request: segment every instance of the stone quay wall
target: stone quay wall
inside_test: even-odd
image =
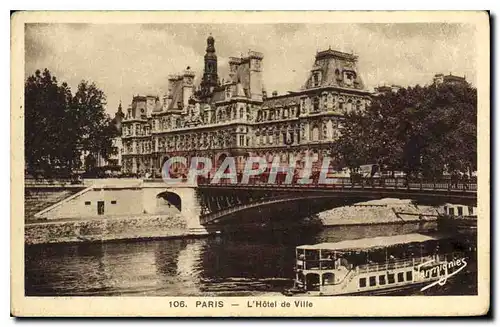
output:
[[[142,216],[133,216],[100,218],[81,220],[68,220],[50,221],[31,223],[25,224],[25,244],[64,243],[93,242],[117,240],[124,240],[158,238],[177,237],[188,236],[189,234],[185,219],[180,215],[146,215]]]
[[[318,216],[323,226],[356,225],[387,224],[395,224],[424,221],[432,221],[437,220],[438,208],[429,206],[418,206],[406,200],[385,199],[381,200],[377,200],[361,203],[355,205],[336,208],[319,213]]]

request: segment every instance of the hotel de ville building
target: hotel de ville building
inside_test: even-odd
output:
[[[227,156],[235,157],[238,170],[242,169],[245,159],[250,156],[261,156],[271,163],[276,156],[284,163],[310,156],[316,158],[320,165],[322,156],[329,155],[331,144],[340,134],[343,114],[352,110],[362,110],[369,105],[371,97],[362,80],[357,65],[357,56],[330,49],[318,52],[308,77],[301,89],[284,95],[269,94],[263,89],[262,70],[263,53],[251,51],[245,56],[229,58],[229,75],[220,80],[214,39],[211,35],[207,40],[203,75],[198,86],[194,84],[195,73],[188,68],[179,75],[169,76],[167,93],[161,99],[156,96],[134,96],[122,123],[122,172],[143,175],[148,174],[159,177],[163,163],[172,156],[182,156],[188,159],[194,156],[210,157],[213,161],[213,167],[218,167]]]

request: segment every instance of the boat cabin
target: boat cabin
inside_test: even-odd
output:
[[[444,235],[430,235],[414,233],[410,234],[340,241],[335,243],[321,243],[313,245],[304,245],[296,247],[296,286],[307,291],[316,291],[321,292],[327,289],[333,290],[341,288],[350,288],[346,286],[354,279],[359,279],[356,288],[362,288],[366,286],[385,285],[400,282],[413,282],[413,269],[408,267],[415,267],[422,263],[433,261],[437,263],[447,260],[444,255],[458,251],[459,245],[452,241]],[[360,277],[361,274],[366,276],[362,278],[354,278],[356,276]]]

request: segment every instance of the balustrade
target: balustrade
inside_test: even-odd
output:
[[[477,181],[453,183],[449,180],[410,180],[403,178],[347,178],[345,177],[331,178],[332,181],[327,184],[319,183],[318,176],[312,176],[313,183],[302,184],[298,183],[299,178],[294,176],[292,183],[286,184],[284,175],[280,173],[277,177],[275,183],[267,183],[268,175],[263,175],[251,178],[248,183],[242,184],[241,181],[242,175],[239,173],[237,177],[238,183],[233,183],[228,179],[222,179],[216,184],[212,184],[210,180],[202,177],[198,178],[198,185],[225,186],[248,188],[256,187],[285,188],[308,188],[331,189],[374,189],[415,190],[428,191],[432,190],[449,191],[476,192],[477,188]]]

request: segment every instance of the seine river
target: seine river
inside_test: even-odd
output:
[[[28,296],[52,296],[56,295],[87,296],[180,296],[193,295],[212,296],[279,295],[283,289],[292,285],[295,248],[298,245],[386,235],[394,235],[414,232],[425,226],[417,224],[398,225],[346,226],[324,228],[319,230],[305,230],[301,228],[285,231],[263,231],[259,232],[221,235],[197,239],[177,239],[70,245],[45,245],[27,246],[26,251],[26,260],[25,289]],[[452,278],[443,286],[436,286],[424,292],[427,295],[476,294],[475,274],[465,274],[460,278]]]

